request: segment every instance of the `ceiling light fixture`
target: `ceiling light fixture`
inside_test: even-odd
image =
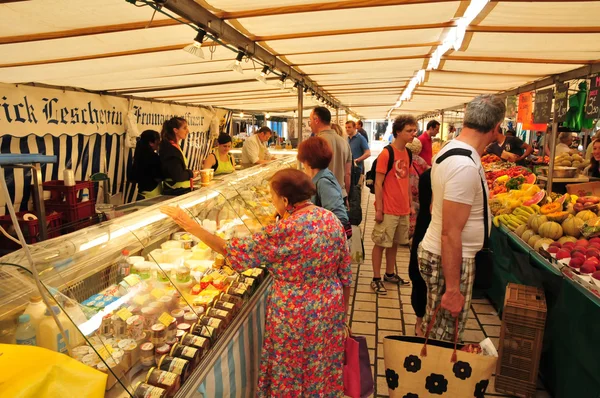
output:
[[[267,84],[267,80],[266,77],[270,72],[269,66],[265,65],[262,70],[260,74],[256,79],[259,81],[264,82],[262,83]]]
[[[267,111],[267,113],[265,113],[265,117],[266,119],[270,119],[270,115]]]
[[[295,82],[291,90],[292,90],[293,93],[297,93],[299,88],[299,82]]]
[[[236,60],[227,68],[242,74],[243,74],[243,68],[241,67],[241,63],[245,54],[241,51],[239,51],[236,57]]]
[[[466,29],[483,10],[491,0],[471,0],[463,16],[455,20],[456,25],[449,29],[447,34],[442,43],[434,51],[431,55],[426,70],[421,69],[417,73],[411,80],[396,103],[388,113],[388,119],[393,109],[398,108],[405,101],[409,101],[416,87],[424,81],[425,77],[425,72],[439,68],[442,58],[446,53],[452,49],[458,51],[461,47],[466,33]]]
[[[190,44],[183,48],[183,50],[187,52],[200,58],[204,59],[204,54],[202,49],[201,48],[202,43],[206,34],[206,32],[202,30],[199,30],[192,44]]]
[[[306,95],[307,94],[309,90],[309,87],[307,86],[306,85],[303,91]]]
[[[244,112],[240,112],[240,116],[239,114],[240,118],[244,118],[245,116]]]

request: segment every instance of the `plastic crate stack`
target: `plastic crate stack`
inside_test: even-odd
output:
[[[90,181],[84,181],[76,182],[74,186],[65,186],[64,181],[58,180],[43,182],[43,189],[50,192],[50,199],[44,201],[45,207],[47,212],[55,211],[62,213],[62,220],[65,227],[63,232],[70,232],[90,226],[94,223],[95,207],[96,200],[94,183]],[[89,191],[89,200],[82,202],[82,195],[85,189]]]
[[[38,219],[32,220],[26,220],[22,217],[27,214],[33,214],[40,218],[32,212],[16,212],[17,218],[24,237],[27,243],[30,244],[36,243],[40,241],[40,225]],[[60,236],[60,231],[62,223],[62,213],[56,213],[47,214],[46,220],[48,235],[48,239]],[[0,234],[0,253],[5,254],[21,248],[19,245]],[[12,220],[9,214],[0,217],[0,225],[6,230],[10,232],[13,225]],[[16,233],[11,234],[16,238]]]
[[[536,392],[539,364],[542,348],[547,309],[543,290],[533,287],[509,283],[506,289],[499,346],[499,356],[497,364],[495,386],[497,391],[525,398],[534,397]]]

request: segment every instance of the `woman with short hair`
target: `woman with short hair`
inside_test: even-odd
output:
[[[240,272],[249,268],[266,266],[274,279],[267,302],[266,324],[257,397],[344,397],[343,377],[345,316],[348,306],[352,275],[351,268],[351,259],[341,223],[332,213],[314,205],[309,201],[316,189],[308,176],[301,171],[294,169],[284,169],[275,173],[270,181],[271,198],[281,220],[246,238],[234,238],[228,241],[210,233],[178,207],[164,207],[162,211],[172,217],[180,226],[197,237],[218,253],[225,256],[232,268]]]
[[[316,192],[312,199],[313,203],[334,213],[338,218],[344,227],[347,234],[351,235],[351,227],[346,207],[343,199],[341,187],[334,175],[328,168],[330,162],[333,156],[332,150],[329,144],[324,138],[315,136],[303,141],[298,147],[298,152],[297,159],[302,165],[307,174],[312,178],[312,181],[316,188]]]

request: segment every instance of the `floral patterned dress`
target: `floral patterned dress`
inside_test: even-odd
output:
[[[410,220],[409,236],[413,236],[416,223],[416,219],[419,211],[420,206],[419,201],[419,179],[420,175],[430,167],[425,161],[424,159],[417,155],[413,155],[412,166],[410,170],[410,187],[412,198],[412,207],[413,211],[411,211]]]
[[[233,268],[240,271],[253,267],[267,266],[274,280],[267,302],[266,327],[257,397],[343,397],[343,369],[345,312],[342,287],[351,285],[351,259],[342,225],[334,214],[317,206],[292,214],[287,218],[247,238],[232,238],[226,246],[226,255]]]

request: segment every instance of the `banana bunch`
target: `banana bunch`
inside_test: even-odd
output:
[[[535,214],[539,211],[539,206],[535,205],[530,206],[519,206],[513,210],[512,214],[508,214],[499,215],[494,217],[493,222],[494,226],[499,227],[501,223],[512,231],[516,230],[520,226],[527,223],[530,217]]]

